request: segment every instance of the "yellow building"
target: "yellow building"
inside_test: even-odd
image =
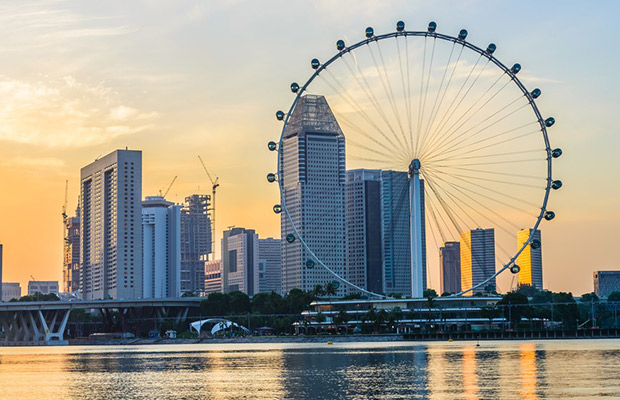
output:
[[[523,250],[518,257],[516,262],[520,269],[518,276],[518,281],[519,285],[529,285],[534,287],[539,290],[543,290],[542,265],[542,256],[541,247],[535,249],[528,245]],[[522,229],[517,234],[517,248],[520,249],[527,241],[533,231],[532,229]],[[540,230],[536,230],[532,239],[540,242],[541,238]]]

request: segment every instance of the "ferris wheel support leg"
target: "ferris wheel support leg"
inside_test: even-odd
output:
[[[419,172],[420,166],[420,160],[416,159],[411,162],[409,169],[410,185],[409,195],[410,203],[410,234],[411,244],[410,248],[411,252],[411,294],[413,298],[419,298],[423,297],[423,271],[422,248],[422,223],[421,188]]]

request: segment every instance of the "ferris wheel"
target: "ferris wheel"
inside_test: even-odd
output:
[[[334,282],[370,295],[389,295],[385,280],[402,278],[386,276],[386,260],[391,257],[392,276],[398,263],[408,262],[412,297],[419,297],[427,284],[427,271],[438,267],[440,248],[447,243],[458,242],[466,262],[493,265],[482,277],[461,277],[460,295],[486,288],[505,270],[518,274],[517,258],[528,246],[537,250],[541,245],[537,231],[542,223],[554,219],[555,213],[548,208],[550,191],[562,188],[562,182],[552,176],[552,161],[562,155],[562,149],[551,147],[547,130],[556,123],[554,117],[543,117],[534,101],[543,94],[539,88],[527,89],[519,78],[522,67],[517,62],[508,67],[495,56],[499,50],[493,42],[483,49],[467,41],[468,32],[463,28],[455,37],[436,32],[437,24],[431,21],[425,31],[408,31],[400,20],[394,32],[378,35],[368,26],[363,40],[351,45],[341,39],[336,42],[336,54],[321,63],[317,57],[309,62],[313,72],[304,84],[292,83],[289,88],[295,96],[288,112],[278,111],[275,117],[283,123],[280,140],[269,142],[268,149],[278,153],[278,170],[266,176],[269,182],[278,182],[282,201],[272,209],[282,217],[283,246],[296,246],[295,255],[301,276],[331,277]],[[377,251],[383,262],[382,290],[374,289],[346,271],[356,247],[351,238],[357,236],[368,243],[369,232],[354,229],[346,210],[353,209],[369,224],[368,201],[371,186],[381,206],[373,214],[380,226],[381,249]],[[366,185],[358,203],[351,193],[357,180],[380,183]],[[491,234],[492,247],[480,245],[474,237],[479,232]],[[524,228],[529,234],[519,242],[515,234]],[[408,252],[408,260],[402,258],[402,252]]]

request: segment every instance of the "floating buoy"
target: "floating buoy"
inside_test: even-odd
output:
[[[334,343],[332,341],[328,341],[327,343],[328,345],[332,345]]]
[[[453,342],[453,339],[451,338],[447,341],[449,342]]]

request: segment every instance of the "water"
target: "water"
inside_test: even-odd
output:
[[[392,399],[415,398],[446,399],[571,399],[620,398],[620,340],[505,342],[481,342],[478,348],[475,342],[409,343],[262,344],[221,344],[130,346],[44,347],[0,348],[0,399],[225,399],[368,399],[375,398]]]

